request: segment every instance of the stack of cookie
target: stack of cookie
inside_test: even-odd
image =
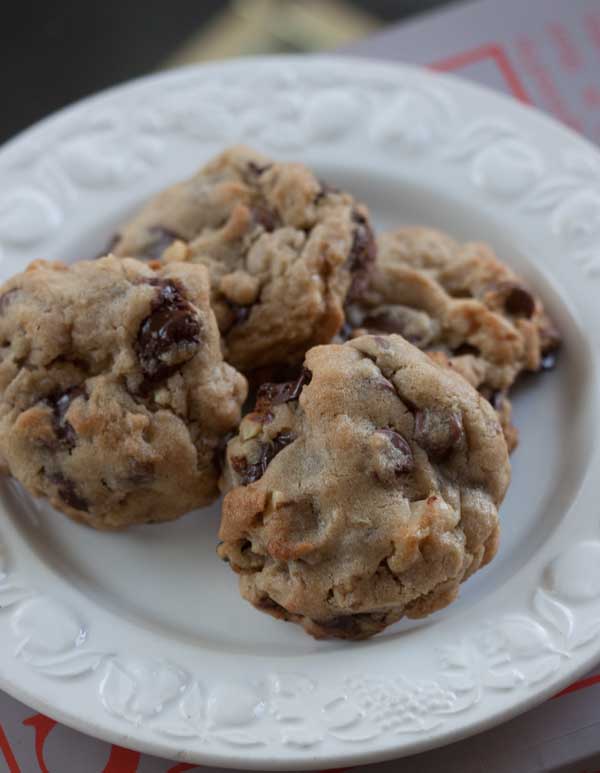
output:
[[[218,554],[240,575],[241,594],[262,611],[299,623],[313,636],[358,639],[373,635],[401,617],[422,617],[452,602],[462,581],[493,558],[498,542],[498,509],[511,478],[508,454],[517,444],[508,393],[521,373],[552,367],[559,339],[538,298],[484,244],[459,244],[446,235],[428,228],[402,228],[374,239],[366,208],[349,194],[325,184],[300,164],[276,162],[238,146],[218,156],[192,178],[159,194],[122,228],[107,257],[68,265],[38,261],[0,290],[0,450],[7,470],[32,494],[44,497],[70,517],[100,529],[171,520],[224,495]],[[249,383],[253,397],[242,419]]]

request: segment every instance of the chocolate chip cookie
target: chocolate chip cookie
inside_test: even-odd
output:
[[[48,498],[55,507],[75,519],[98,528],[114,528],[136,523],[166,521],[213,500],[217,494],[219,443],[239,422],[241,405],[246,395],[246,379],[222,361],[218,328],[209,304],[209,277],[202,265],[174,264],[157,271],[137,260],[108,257],[95,261],[69,265],[39,261],[0,288],[0,451],[12,475],[33,495]]]
[[[553,365],[559,337],[540,300],[512,270],[498,259],[488,245],[480,243],[459,244],[444,233],[424,227],[404,227],[381,235],[379,242],[379,257],[366,291],[358,303],[349,303],[347,311],[347,331],[352,335],[361,335],[365,332],[398,333],[423,350],[435,352],[434,356],[462,374],[499,409],[509,444],[516,445],[517,433],[510,421],[510,403],[506,394],[520,373],[545,369]]]
[[[215,158],[190,179],[159,193],[123,228],[112,249],[115,255],[200,263],[210,269],[212,301],[225,346],[226,359],[243,371],[275,364],[301,363],[306,350],[312,345],[328,342],[344,323],[343,306],[347,297],[355,297],[364,289],[366,277],[375,258],[375,244],[366,209],[349,195],[322,183],[302,164],[276,162],[245,147],[234,147]]]
[[[228,492],[224,500],[218,554],[240,574],[241,594],[252,604],[273,616],[298,623],[316,638],[362,639],[371,636],[402,617],[423,617],[449,604],[457,596],[459,584],[494,556],[498,541],[498,509],[509,483],[510,471],[506,444],[493,407],[459,375],[439,365],[400,336],[364,336],[343,344],[314,347],[307,353],[304,372],[296,381],[262,386],[253,412],[243,418],[238,435],[228,443],[223,486]]]

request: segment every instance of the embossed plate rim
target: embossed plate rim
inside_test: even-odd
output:
[[[174,652],[155,652],[151,636],[122,621],[119,630],[125,644],[115,647],[112,635],[113,616],[41,567],[8,518],[0,527],[0,686],[9,693],[77,729],[120,744],[167,757],[208,764],[261,769],[302,769],[364,763],[411,754],[478,732],[531,707],[564,686],[599,658],[600,604],[600,540],[597,514],[580,502],[572,506],[546,544],[518,576],[525,582],[522,596],[511,601],[491,627],[442,648],[435,678],[388,678],[381,669],[336,680],[329,652],[294,659],[307,674],[290,673],[275,657],[242,679],[232,663],[233,680],[213,681],[217,658],[174,643]],[[0,152],[0,267],[35,251],[60,252],[60,218],[113,195],[109,186],[145,173],[157,152],[156,136],[197,131],[196,117],[185,112],[148,115],[149,124],[136,123],[137,113],[123,121],[123,152],[102,160],[103,108],[116,109],[125,99],[162,102],[179,88],[202,89],[204,103],[212,106],[209,136],[184,139],[212,149],[240,138],[293,158],[295,148],[307,144],[342,160],[352,141],[359,142],[369,166],[396,157],[418,178],[441,169],[446,183],[466,188],[469,197],[501,222],[511,222],[524,239],[547,239],[552,281],[561,283],[573,315],[597,330],[600,317],[588,283],[600,273],[598,234],[581,226],[600,211],[600,155],[591,144],[537,112],[480,87],[412,67],[327,56],[256,58],[194,67],[148,77],[115,88],[60,111],[8,143]],[[258,88],[271,77],[269,110],[243,112],[245,135],[217,139],[220,118],[244,101],[237,83],[254,78]],[[353,87],[374,91],[373,123],[363,127]],[[385,643],[377,652],[393,669],[400,654],[398,640]],[[578,498],[593,502],[589,470],[600,467],[597,446]],[[79,121],[99,141],[95,159],[77,133]],[[598,383],[598,351],[590,350],[590,390]],[[214,81],[221,78],[231,86],[214,101]],[[575,265],[574,279],[558,258],[559,252]],[[348,645],[356,660],[369,658],[357,645]],[[13,485],[10,496],[22,496]]]

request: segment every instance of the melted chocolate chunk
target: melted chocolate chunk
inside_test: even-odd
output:
[[[288,445],[292,443],[297,437],[291,432],[283,432],[278,435],[269,443],[262,443],[260,449],[260,458],[255,464],[248,464],[248,460],[244,457],[231,457],[231,464],[234,470],[240,478],[240,483],[244,486],[257,481],[264,475],[269,464],[276,455]]]
[[[69,506],[77,510],[85,512],[89,512],[89,504],[86,499],[81,496],[77,491],[74,483],[71,479],[67,478],[61,473],[56,473],[48,476],[48,479],[57,486],[57,492],[61,499]]]
[[[518,316],[527,318],[531,318],[535,310],[535,301],[533,297],[528,291],[523,288],[518,286],[514,286],[509,291],[504,301],[504,307],[506,312],[514,316]]]
[[[469,355],[478,356],[481,354],[480,350],[476,347],[472,345],[467,343],[463,343],[455,349],[452,353],[455,356],[462,356]]]
[[[393,459],[394,461],[394,471],[397,476],[410,472],[414,469],[414,460],[411,448],[405,438],[394,430],[387,428],[377,430],[378,434],[384,435],[390,442],[394,449]]]
[[[148,230],[151,237],[150,243],[146,245],[143,257],[148,260],[156,260],[160,259],[165,250],[176,240],[182,238],[180,235],[167,228],[160,226],[156,226]]]
[[[196,354],[200,341],[200,325],[197,315],[189,302],[185,300],[176,284],[171,280],[162,280],[157,298],[153,302],[151,314],[142,321],[138,333],[136,350],[142,371],[149,382],[153,383],[167,378]]]
[[[88,398],[83,387],[77,386],[60,393],[56,393],[46,398],[44,402],[51,407],[53,414],[54,431],[60,443],[70,451],[75,447],[77,434],[71,424],[67,421],[66,416],[72,402],[79,397]]]
[[[355,209],[352,214],[352,220],[355,226],[352,245],[346,262],[348,269],[353,276],[351,285],[348,295],[348,299],[358,298],[363,294],[367,286],[369,273],[376,258],[376,244],[373,232],[366,218]]]
[[[464,429],[462,423],[462,418],[459,414],[432,409],[426,410],[417,410],[415,414],[414,439],[427,453],[430,458],[435,461],[443,461],[464,435]]]
[[[297,400],[304,386],[310,383],[313,374],[307,369],[303,368],[299,377],[295,380],[281,383],[265,383],[260,386],[258,390],[255,406],[255,410],[260,413],[268,411],[272,406],[286,403],[293,400]]]

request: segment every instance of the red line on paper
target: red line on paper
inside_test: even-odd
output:
[[[596,684],[600,684],[600,674],[598,674],[575,682],[552,697],[552,699],[558,698],[568,694],[574,692],[587,688]]]
[[[35,732],[35,750],[36,756],[41,773],[50,773],[44,761],[44,745],[48,736],[57,723],[53,720],[41,714],[37,714],[22,721],[23,725],[33,727]]]
[[[111,748],[110,756],[106,765],[101,773],[136,773],[141,759],[141,753],[118,746],[114,745]]]
[[[166,773],[183,773],[190,770],[199,769],[199,767],[195,765],[185,764],[187,763],[181,763],[169,769]]]
[[[442,71],[454,70],[486,59],[493,59],[514,96],[525,103],[531,104],[531,100],[510,61],[503,47],[498,44],[487,44],[477,48],[462,52],[431,64],[430,68]]]
[[[0,726],[0,751],[2,751],[8,765],[8,769],[9,773],[21,773],[21,770],[18,764],[10,745],[7,737],[1,724]]]
[[[546,26],[547,33],[554,44],[556,48],[561,66],[565,69],[571,71],[576,71],[580,69],[582,64],[581,53],[579,49],[571,36],[570,30],[563,24],[556,22],[549,22]]]
[[[520,36],[516,42],[516,54],[523,69],[536,85],[548,108],[566,124],[580,131],[582,130],[581,121],[571,113],[567,101],[561,92],[554,79],[550,70],[546,67],[540,47],[532,37]]]

